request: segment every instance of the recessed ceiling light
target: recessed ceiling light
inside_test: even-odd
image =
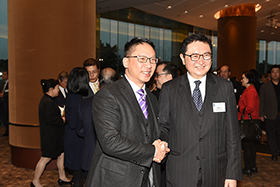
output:
[[[188,12],[186,9],[183,13],[183,14],[187,14]]]
[[[204,16],[202,14],[198,17],[202,18]]]
[[[225,7],[226,8],[230,5],[227,4],[223,6]]]
[[[167,9],[171,9],[172,7],[173,6],[169,5],[165,8]]]
[[[271,0],[265,0],[265,2],[269,2]]]
[[[259,32],[263,33],[265,31],[263,29]]]

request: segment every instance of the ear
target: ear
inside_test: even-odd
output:
[[[172,79],[172,74],[167,74],[167,78],[168,80],[172,80],[173,78]]]
[[[123,64],[124,68],[128,68],[128,62],[129,64],[128,59],[129,58],[124,57],[122,61],[123,61]]]
[[[185,65],[185,60],[183,54],[180,54],[180,57],[182,61],[182,64]]]
[[[231,72],[229,72],[229,77],[231,74]]]

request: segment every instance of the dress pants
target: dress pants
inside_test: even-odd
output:
[[[280,150],[280,115],[278,114],[276,118],[277,119],[272,120],[270,119],[266,119],[265,123],[266,125],[266,131],[268,144],[270,148],[272,156],[273,155],[278,155],[278,151]]]
[[[256,167],[256,146],[254,141],[242,141],[242,144],[244,152],[244,170],[248,170],[253,168]]]

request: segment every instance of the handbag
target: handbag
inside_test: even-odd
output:
[[[245,110],[246,106],[243,111],[243,113],[241,117],[241,120],[239,120],[240,130],[240,132],[241,140],[246,141],[251,141],[260,140],[262,136],[261,124],[261,120],[259,119],[252,119],[251,114],[247,114],[249,115],[249,120],[244,120],[244,118]]]

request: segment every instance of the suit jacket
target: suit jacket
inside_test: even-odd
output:
[[[77,129],[77,134],[85,139],[83,141],[82,154],[82,169],[85,170],[89,171],[90,165],[96,142],[96,137],[92,116],[92,103],[93,97],[89,97],[81,101],[78,108],[79,121]]]
[[[146,120],[135,96],[131,87],[125,77],[115,82],[100,89],[94,97],[92,110],[94,123],[98,141],[93,156],[89,174],[87,178],[86,185],[88,187],[102,186],[103,187],[138,187],[143,186],[142,183],[147,177],[151,167],[153,168],[154,182],[156,187],[160,186],[160,165],[152,161],[155,151],[155,147],[151,144],[155,140],[159,138],[159,129],[156,116],[157,116],[157,101],[154,95],[151,94],[148,88],[146,88],[147,95],[146,98],[148,105],[149,119]]]
[[[230,79],[231,83],[233,84],[234,92],[236,100],[236,104],[237,104],[243,91],[242,84],[239,82],[231,78]]]
[[[54,100],[59,106],[64,107],[65,106],[66,98],[64,98],[63,93],[62,95],[61,91],[59,91],[59,95],[58,96],[54,98]]]
[[[186,74],[163,85],[159,101],[159,105],[160,111],[159,116],[159,120],[161,127],[161,139],[167,141],[171,151],[167,159],[166,173],[167,183],[167,187],[174,186],[178,187],[197,186],[199,170],[201,167],[202,182],[204,187],[223,187],[225,179],[242,179],[242,166],[241,145],[235,98],[232,85],[229,81],[211,74],[207,74],[206,83],[206,93],[203,105],[201,111],[197,110],[192,98],[189,82]],[[224,103],[224,107],[225,111],[214,112],[214,106],[212,106],[217,103]]]
[[[259,115],[260,117],[265,116],[268,118],[266,119],[274,119],[277,117],[278,107],[277,97],[273,86],[273,83],[270,81],[261,86],[260,91],[260,97],[259,95],[260,102]]]

